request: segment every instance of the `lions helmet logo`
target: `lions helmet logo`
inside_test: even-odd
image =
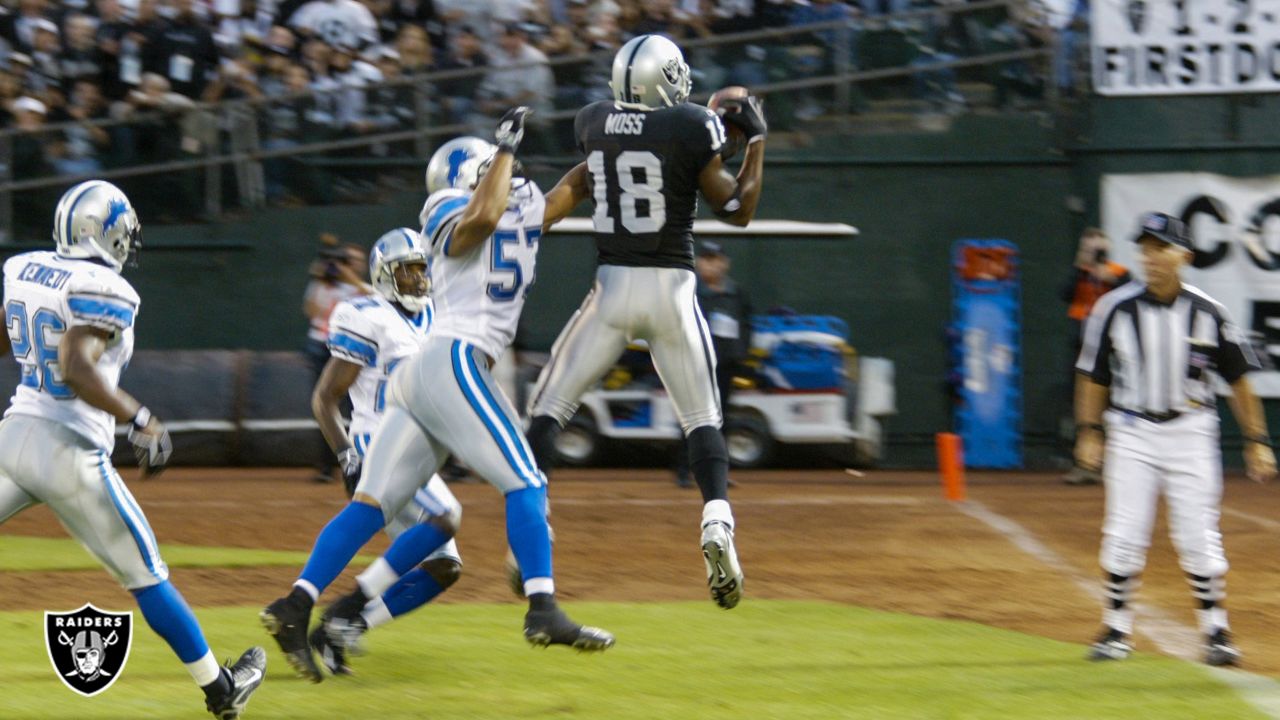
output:
[[[88,698],[108,689],[118,678],[127,660],[131,646],[132,612],[116,613],[102,611],[89,603],[76,610],[68,612],[45,612],[45,637],[47,650],[56,674],[68,688]]]

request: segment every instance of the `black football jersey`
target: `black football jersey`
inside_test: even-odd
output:
[[[651,267],[693,267],[693,221],[697,211],[698,176],[725,143],[725,131],[718,115],[705,107],[690,103],[649,111],[621,109],[611,101],[599,101],[580,110],[575,122],[575,136],[579,149],[585,154],[594,209],[592,217],[600,264]]]

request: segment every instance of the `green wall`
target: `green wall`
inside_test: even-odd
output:
[[[854,344],[862,354],[888,356],[896,362],[899,415],[890,421],[891,465],[932,464],[932,433],[948,428],[950,414],[943,385],[945,363],[944,328],[950,317],[949,247],[958,238],[1005,238],[1021,247],[1023,275],[1023,366],[1028,462],[1039,466],[1051,462],[1060,416],[1069,410],[1069,327],[1057,291],[1071,263],[1079,228],[1096,222],[1098,179],[1102,173],[1162,170],[1202,170],[1243,175],[1280,172],[1280,136],[1273,128],[1280,98],[1097,101],[1054,125],[1035,117],[961,117],[949,133],[868,135],[817,141],[807,150],[771,151],[760,217],[851,223],[862,231],[855,240],[735,239],[726,242],[736,277],[749,289],[759,310],[783,304],[804,312],[836,314],[850,322]],[[389,227],[415,225],[421,197],[407,192],[384,206],[266,210],[248,219],[194,227],[146,227],[142,267],[129,273],[144,298],[138,336],[140,347],[284,350],[300,348],[306,325],[300,308],[306,270],[321,231],[368,244]],[[550,235],[540,251],[537,283],[526,310],[522,341],[532,348],[547,348],[590,286],[595,252],[587,237]],[[548,187],[566,166],[536,168],[534,175]]]

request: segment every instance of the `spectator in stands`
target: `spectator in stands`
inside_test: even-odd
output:
[[[145,65],[149,71],[165,76],[169,82],[171,90],[188,98],[197,99],[202,96],[207,85],[218,69],[218,51],[211,32],[206,24],[195,15],[194,0],[175,0],[177,13],[170,23],[158,34],[148,48]]]
[[[33,46],[30,55],[32,66],[27,78],[27,87],[45,98],[46,102],[52,100],[47,94],[52,91],[59,91],[62,85],[62,70],[59,60],[61,50],[58,26],[53,21],[42,18],[30,23],[33,40]]]
[[[342,44],[354,48],[360,48],[378,41],[379,37],[377,21],[369,8],[356,0],[310,0],[288,19],[288,24],[301,35],[321,39],[328,44],[335,46]]]
[[[102,159],[112,146],[111,135],[107,129],[93,122],[107,118],[107,107],[100,86],[95,80],[85,77],[74,82],[63,117],[58,118],[58,122],[71,121],[78,123],[64,128],[62,141],[55,146],[53,165],[58,173],[64,175],[87,175],[96,173],[104,167]]]
[[[1089,227],[1084,230],[1079,239],[1076,257],[1069,277],[1060,290],[1060,298],[1068,304],[1068,316],[1072,323],[1071,350],[1071,372],[1069,376],[1074,383],[1074,364],[1082,343],[1084,323],[1097,300],[1106,293],[1130,281],[1131,277],[1127,267],[1110,260],[1110,238],[1099,228]],[[1075,465],[1063,479],[1067,484],[1078,485],[1096,484],[1100,479],[1098,473]]]
[[[794,74],[799,79],[832,74],[835,68],[836,53],[842,45],[839,29],[823,29],[809,34],[795,36],[789,52]],[[843,2],[836,0],[811,0],[805,4],[798,4],[790,11],[789,24],[794,27],[834,22],[848,19],[853,16],[853,10]],[[806,89],[799,92],[795,115],[800,120],[812,120],[826,111],[819,96],[825,94]],[[855,52],[856,40],[851,31],[844,31],[852,34],[847,43],[851,55]]]
[[[237,57],[247,45],[261,46],[268,42],[269,34],[273,26],[274,8],[271,0],[261,4],[256,0],[236,0],[231,3],[214,3],[219,12],[214,39],[223,55],[230,57]],[[234,11],[227,14],[221,13],[224,9]]]
[[[265,104],[262,116],[262,145],[265,150],[278,150],[291,148],[303,144],[331,139],[334,133],[333,116],[326,111],[317,111],[316,95],[309,94],[312,78],[305,67],[292,62],[283,70],[283,98]],[[303,201],[324,202],[328,200],[327,175],[321,171],[301,169],[296,160],[288,157],[274,157],[264,161],[265,189],[268,201],[289,205],[299,204]]]
[[[292,59],[293,44],[293,34],[286,28],[275,26],[270,32],[268,38],[268,44],[262,48],[260,71],[258,78],[260,90],[268,97],[278,97],[287,93],[285,72],[294,63]],[[276,42],[284,38],[276,33],[278,29],[288,36],[288,44],[280,44]]]
[[[477,71],[489,66],[488,58],[483,49],[479,35],[467,26],[462,26],[451,36],[448,54],[438,66],[438,70],[475,70],[475,74],[438,80],[436,86],[449,124],[463,124],[473,114],[476,95],[485,76]]]
[[[22,95],[22,85],[20,77],[13,72],[7,67],[0,66],[0,128],[8,128],[14,126],[15,120],[12,110],[13,105]]]
[[[45,104],[36,98],[29,96],[23,96],[14,101],[10,109],[14,117],[14,128],[23,132],[14,136],[12,166],[14,178],[20,180],[52,175],[53,169],[46,152],[49,140],[44,129],[48,110]]]
[[[65,23],[66,41],[59,57],[59,61],[63,83],[70,85],[82,79],[101,84],[104,76],[103,52],[98,48],[95,36],[95,22],[90,16],[78,13],[67,16]]]
[[[102,78],[104,95],[110,101],[122,100],[138,81],[126,82],[122,73],[124,68],[121,64],[122,46],[125,37],[131,30],[130,25],[125,19],[118,0],[95,0],[98,22],[95,32],[95,38],[103,66]],[[138,68],[140,77],[140,63]]]
[[[257,77],[250,65],[238,60],[227,60],[222,63],[220,70],[206,87],[200,100],[209,103],[225,100],[260,99],[264,96]]]
[[[405,25],[395,37],[395,50],[398,56],[400,69],[404,75],[416,75],[428,72],[434,69],[435,61],[432,43],[429,35],[425,29],[416,25]]]
[[[16,49],[22,52],[29,53],[34,49],[35,39],[35,26],[42,21],[47,20],[46,4],[45,0],[20,0],[18,7],[18,13],[13,22],[14,38],[16,45]]]
[[[331,70],[334,78],[343,88],[339,117],[340,128],[359,133],[367,132],[371,129],[366,112],[366,95],[368,86],[381,82],[381,74],[375,66],[361,58],[357,48],[339,43],[331,57]]]
[[[527,31],[521,24],[511,23],[504,28],[499,38],[498,48],[492,59],[491,67],[477,91],[477,108],[486,117],[473,119],[474,124],[483,125],[490,122],[488,116],[497,116],[509,108],[521,105],[531,107],[535,111],[528,121],[527,129],[534,131],[525,137],[525,147],[545,149],[546,138],[537,135],[545,135],[555,93],[555,85],[546,55],[528,43]],[[474,133],[478,135],[483,133],[478,130]]]
[[[368,91],[366,116],[372,130],[381,133],[412,129],[418,114],[414,86],[407,84],[393,84],[404,77],[398,52],[390,47],[378,45],[371,49],[367,59],[375,63],[382,78],[382,84],[375,86]],[[407,152],[411,150],[411,144],[398,147]],[[379,148],[374,148],[374,154],[378,153]]]

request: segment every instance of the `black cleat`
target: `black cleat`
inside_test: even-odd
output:
[[[1094,661],[1126,660],[1133,651],[1133,647],[1125,633],[1108,627],[1091,646],[1087,659]]]
[[[1219,628],[1216,632],[1207,637],[1205,661],[1208,665],[1217,667],[1228,666],[1238,666],[1241,659],[1241,653],[1234,645],[1231,640],[1229,631],[1224,628]]]
[[[531,644],[538,647],[546,647],[552,645],[567,645],[584,652],[602,651],[612,647],[615,641],[614,636],[603,629],[575,624],[559,607],[548,610],[529,610],[525,616],[524,633],[526,640]]]
[[[326,609],[322,616],[320,625],[311,635],[311,645],[321,656],[322,663],[334,674],[352,674],[351,668],[345,664],[346,655],[363,655],[364,651],[361,643],[362,637],[368,630],[368,626],[361,613],[368,600],[358,591],[341,598]]]
[[[319,668],[316,664],[307,640],[307,627],[310,617],[310,608],[302,606],[288,597],[276,600],[262,610],[259,616],[264,629],[273,636],[284,653],[287,661],[299,676],[316,683],[323,679]]]
[[[231,684],[231,691],[217,700],[206,699],[206,707],[218,720],[237,720],[246,707],[251,696],[263,682],[265,675],[267,656],[264,648],[255,646],[245,651],[235,664],[226,666],[224,671],[228,674]]]

